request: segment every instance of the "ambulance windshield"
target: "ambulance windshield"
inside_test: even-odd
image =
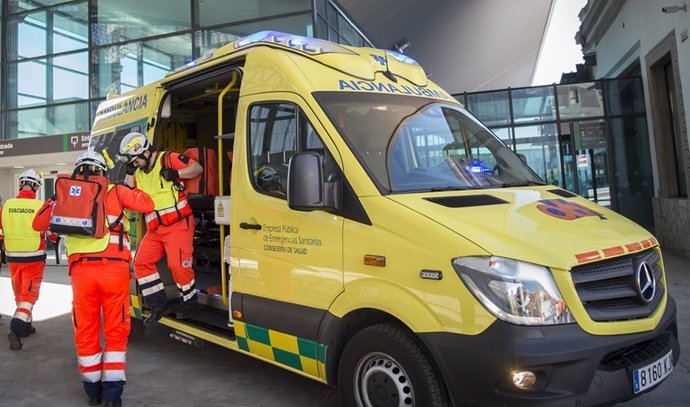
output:
[[[365,93],[319,92],[314,95],[330,119],[379,188],[386,193],[494,188],[544,184],[525,162],[468,112],[460,106],[418,97]]]

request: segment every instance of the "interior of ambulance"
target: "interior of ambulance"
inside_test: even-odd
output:
[[[242,72],[239,66],[225,66],[219,69],[169,85],[161,103],[155,128],[153,143],[155,150],[185,152],[194,147],[200,148],[197,156],[204,169],[200,186],[187,191],[188,201],[193,210],[195,224],[193,266],[199,303],[193,317],[185,322],[224,334],[233,333],[229,321],[229,269],[224,262],[222,248],[225,238],[229,233],[229,203],[233,140]],[[178,290],[164,260],[157,265],[169,299],[174,302],[178,297]],[[215,220],[214,200],[218,196],[228,197],[223,203],[224,220]]]

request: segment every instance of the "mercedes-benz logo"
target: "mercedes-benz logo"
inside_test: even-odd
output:
[[[650,303],[654,298],[656,291],[656,279],[652,267],[645,261],[641,261],[638,266],[636,273],[636,281],[639,298],[645,303]]]

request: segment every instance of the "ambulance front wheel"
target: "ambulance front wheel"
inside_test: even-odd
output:
[[[338,379],[338,386],[345,402],[345,406],[352,407],[414,406],[421,407],[450,407],[446,389],[438,369],[431,361],[421,342],[410,332],[390,324],[378,324],[366,328],[354,335],[346,345],[340,360]]]
[[[130,333],[128,337],[129,341],[133,341],[142,338],[146,330],[146,326],[143,324],[143,320],[134,317],[130,317]]]

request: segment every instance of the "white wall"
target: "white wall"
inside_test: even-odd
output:
[[[682,5],[684,0],[659,1],[653,0],[628,0],[624,4],[619,14],[597,46],[597,64],[595,68],[595,77],[616,77],[635,60],[639,60],[643,78],[647,112],[651,112],[647,67],[645,63],[645,56],[665,37],[675,29],[676,42],[681,79],[681,88],[683,92],[685,117],[690,119],[690,38],[681,43],[681,34],[684,30],[687,34],[690,27],[690,13],[681,11],[673,14],[662,13],[662,7],[672,5]],[[653,122],[648,114],[648,129],[650,137],[650,147],[652,151],[652,162],[657,193],[659,188],[658,166],[653,138]]]

